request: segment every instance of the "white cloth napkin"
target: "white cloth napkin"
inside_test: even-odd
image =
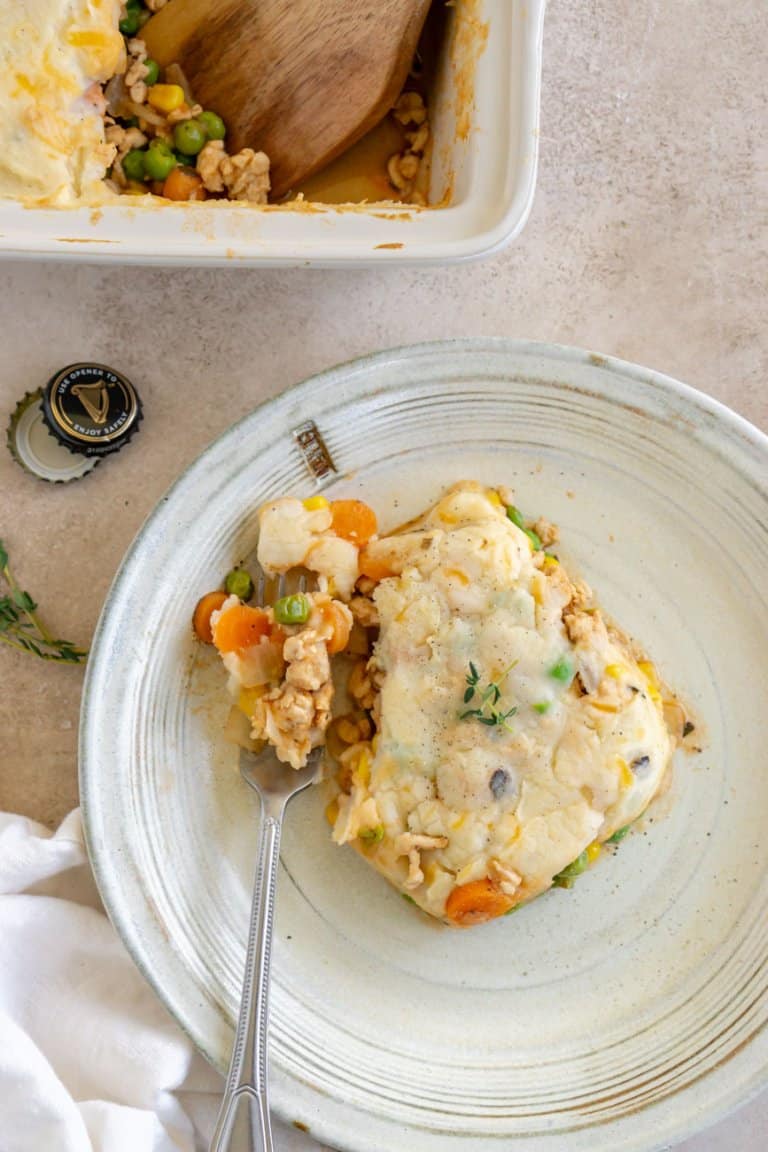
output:
[[[46,828],[18,815],[0,814],[0,1152],[203,1152],[209,1142],[223,1081],[195,1052],[133,964],[102,909],[86,858],[80,814],[72,811],[53,835]],[[319,1144],[297,1131],[275,1122],[275,1139],[280,1152],[318,1152]]]

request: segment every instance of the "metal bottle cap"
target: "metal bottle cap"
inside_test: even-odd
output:
[[[96,363],[78,363],[67,366],[50,379],[43,392],[43,413],[46,424],[55,438],[73,452],[90,457],[100,457],[120,450],[130,439],[142,417],[142,407],[136,390],[127,378],[104,365]]]
[[[79,363],[67,367],[56,373],[44,388],[25,395],[13,413],[7,433],[8,448],[19,464],[39,478],[51,482],[67,482],[80,478],[94,469],[102,456],[119,450],[130,440],[142,417],[141,403],[134,387],[124,376],[101,364]]]

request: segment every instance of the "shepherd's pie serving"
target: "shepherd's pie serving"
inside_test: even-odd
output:
[[[203,598],[196,613],[196,632],[219,648],[251,740],[271,743],[282,760],[299,768],[313,747],[325,744],[336,772],[327,812],[337,844],[350,843],[396,887],[432,916],[463,927],[503,915],[554,885],[566,887],[640,816],[664,783],[678,732],[670,731],[655,668],[615,626],[606,622],[583,581],[572,579],[553,552],[557,530],[544,519],[528,526],[507,491],[464,481],[449,491],[428,512],[390,535],[377,536],[375,514],[360,501],[286,498],[268,502],[260,511],[259,562],[270,575],[300,568],[313,574],[317,590],[285,597],[269,609],[244,604],[251,580],[241,571],[230,574],[231,596],[221,591]]]

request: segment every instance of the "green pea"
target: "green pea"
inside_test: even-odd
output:
[[[608,843],[618,844],[626,837],[630,830],[632,824],[629,824],[619,829],[605,841]]]
[[[507,506],[506,513],[508,519],[519,528],[524,531],[526,530],[526,525],[523,517],[520,511],[514,506]]]
[[[176,158],[166,143],[161,140],[154,140],[147,151],[144,165],[147,178],[154,180],[165,180],[177,164]]]
[[[144,150],[135,149],[128,152],[123,158],[122,165],[124,174],[128,179],[138,181],[144,181],[146,177],[145,168],[145,160],[148,153]]]
[[[289,625],[307,623],[311,610],[310,602],[307,596],[302,594],[297,594],[280,598],[274,605],[274,618],[279,623]]]
[[[523,515],[517,507],[513,506],[507,506],[506,513],[508,519],[526,534],[535,551],[540,551],[543,547],[541,539],[535,531],[527,527]]]
[[[119,22],[119,27],[122,34],[128,36],[133,36],[138,30],[141,25],[141,15],[145,10],[141,0],[127,0],[125,7],[125,15]]]
[[[138,31],[140,27],[140,10],[127,8],[125,16],[119,20],[118,28],[122,35],[129,37],[134,36]]]
[[[383,825],[379,824],[378,826],[362,829],[359,833],[359,838],[368,846],[380,843],[384,839],[385,831]]]
[[[139,29],[141,29],[153,15],[153,13],[146,9],[141,9],[139,12]]]
[[[553,886],[571,888],[573,880],[587,870],[589,866],[589,855],[585,849],[576,859],[553,878]]]
[[[198,123],[202,126],[207,136],[208,140],[223,140],[226,135],[226,127],[221,117],[213,111],[205,110],[197,117]]]
[[[568,877],[572,877],[580,875],[589,868],[589,855],[586,848],[576,859],[559,873]]]
[[[194,118],[177,124],[174,129],[174,145],[181,152],[189,156],[196,156],[201,150],[206,142],[206,131]]]
[[[144,62],[145,66],[148,70],[147,74],[144,78],[144,83],[150,87],[157,83],[159,76],[159,64],[153,58],[147,58]]]
[[[533,710],[538,713],[543,715],[547,713],[550,709],[553,701],[541,701],[543,702],[533,703]]]
[[[554,664],[548,670],[548,675],[553,679],[563,683],[570,684],[575,672],[572,661],[567,655],[564,655]]]
[[[244,602],[250,600],[254,592],[254,585],[250,575],[245,569],[239,568],[235,568],[227,574],[225,581],[225,589],[229,595],[235,595]]]

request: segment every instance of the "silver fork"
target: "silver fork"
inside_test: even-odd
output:
[[[293,797],[316,781],[320,775],[322,748],[311,751],[306,767],[296,770],[278,761],[272,748],[258,755],[242,750],[240,754],[240,772],[247,784],[258,793],[261,802],[259,848],[240,1010],[225,1090],[209,1152],[274,1152],[271,1129],[268,1092],[268,1035],[271,947],[282,822],[286,805]],[[263,604],[266,584],[261,572],[256,583],[257,600]],[[286,580],[280,577],[276,599],[286,594]],[[305,591],[306,584],[303,578],[298,583],[297,591]]]

